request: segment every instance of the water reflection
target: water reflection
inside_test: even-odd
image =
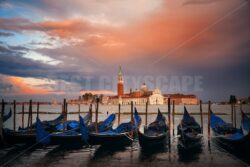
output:
[[[203,146],[201,145],[200,147],[196,147],[192,149],[183,149],[179,147],[178,146],[178,151],[179,161],[182,162],[191,163],[192,161],[192,163],[199,160],[200,155],[203,151]]]
[[[108,146],[99,146],[95,151],[93,157],[90,159],[94,160],[101,159],[109,157],[112,157],[115,153],[124,151],[130,148],[115,146],[116,147]]]
[[[158,147],[147,149],[145,149],[141,148],[140,151],[139,160],[142,161],[151,161],[156,159],[156,157],[160,154],[167,153],[169,151],[167,146],[163,147]]]

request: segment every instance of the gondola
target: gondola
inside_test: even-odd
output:
[[[225,122],[223,119],[217,116],[211,111],[210,112],[211,115],[210,120],[211,124],[210,126],[214,134],[214,140],[223,147],[229,150],[230,151],[239,151],[248,150],[250,147],[250,143],[249,124],[250,124],[249,119],[246,115],[243,115],[242,124],[242,128],[240,129],[233,127],[233,125]],[[247,131],[247,133],[243,133],[243,131]]]
[[[242,113],[242,117],[241,124],[242,132],[244,135],[248,135],[250,132],[250,119],[243,111]]]
[[[161,147],[165,147],[166,145],[169,134],[168,133],[169,128],[168,127],[166,124],[166,120],[164,116],[162,114],[158,108],[158,113],[156,118],[154,122],[150,123],[147,127],[144,128],[144,133],[143,133],[138,130],[138,133],[139,143],[142,148],[143,149]]]
[[[56,130],[56,126],[62,122],[64,117],[63,114],[60,114],[58,117],[52,120],[48,121],[43,121],[42,123],[46,131],[54,131]],[[34,123],[29,127],[25,127],[25,128],[20,127],[19,126],[18,131],[22,132],[26,131],[30,131],[31,129],[35,129],[36,127],[36,122]]]
[[[116,129],[112,129],[108,131],[100,132],[90,132],[89,135],[89,144],[94,145],[111,146],[122,147],[130,145],[133,141],[133,136],[130,135],[136,133],[138,127],[140,126],[141,122],[141,118],[138,113],[135,107],[134,118],[133,116],[134,120],[133,123],[129,122],[120,124]]]
[[[58,145],[69,146],[78,145],[76,146],[88,144],[88,135],[91,130],[88,125],[87,127],[88,122],[85,118],[89,116],[87,114],[84,118],[80,117],[79,118],[80,120],[78,126],[79,126],[79,130],[77,126],[75,129],[65,129],[65,131],[60,131],[49,133],[45,131],[40,120],[38,118],[39,123],[37,127],[36,136],[36,141],[39,143],[47,145]],[[109,117],[102,122],[97,125],[99,125],[98,127],[100,131],[102,131],[111,126],[111,128],[115,119],[115,114],[111,114]]]
[[[3,122],[6,122],[12,115],[12,111],[11,108],[8,114],[3,116]]]
[[[98,131],[101,132],[107,131],[112,129],[114,122],[116,118],[116,115],[114,114],[110,114],[108,118],[107,118],[103,121],[98,122],[97,127]],[[88,127],[88,128],[90,132],[94,132],[96,129],[96,125],[94,121],[93,123],[91,123]]]
[[[36,143],[36,132],[37,122],[36,122],[29,128],[22,128],[17,131],[12,130],[8,129],[4,129],[3,131],[4,141],[9,144],[24,143],[26,143],[31,144]],[[57,124],[60,124],[63,119],[63,117],[61,113],[56,119],[48,121],[42,121],[41,123],[43,127],[44,130],[49,133],[57,131],[55,127],[56,127]],[[89,114],[87,114],[84,118],[84,120],[88,120],[89,118]],[[36,127],[33,127],[34,126]]]
[[[63,132],[61,131],[70,130],[74,130],[79,131],[80,124],[79,121],[73,120],[68,120],[64,122],[61,122],[55,125],[54,127],[54,131]],[[86,126],[87,125],[88,125],[90,121],[91,117],[91,115],[89,111],[86,116],[83,119],[83,120]]]
[[[190,116],[185,106],[184,107],[184,114],[182,119],[180,123],[177,128],[177,133],[179,137],[178,144],[178,148],[182,150],[193,150],[200,149],[202,145],[202,140],[201,127],[194,118],[195,117]]]
[[[63,132],[58,132],[50,133],[46,132],[44,128],[42,123],[38,117],[36,127],[37,131],[36,132],[36,139],[37,143],[45,145],[57,145],[70,146],[70,147],[83,145],[87,144],[87,133],[84,132],[87,131],[87,128],[84,122],[84,118],[83,118],[80,116],[79,115],[80,122],[79,124],[80,132],[78,132],[75,130],[70,130]]]

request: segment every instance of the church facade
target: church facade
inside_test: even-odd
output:
[[[164,97],[159,89],[156,89],[152,91],[149,91],[147,86],[146,83],[143,83],[140,89],[136,89],[135,91],[130,90],[130,92],[128,93],[124,93],[124,84],[122,72],[121,67],[120,67],[117,80],[117,95],[115,96],[109,96],[104,99],[103,103],[105,104],[109,104],[118,105],[116,104],[128,105],[132,102],[137,105],[145,105],[148,101],[148,104],[152,105],[153,104],[164,104]]]

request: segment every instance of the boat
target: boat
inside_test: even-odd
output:
[[[230,151],[239,151],[248,150],[250,147],[250,139],[249,128],[250,122],[249,118],[245,115],[243,113],[242,123],[241,128],[237,128],[233,127],[233,125],[229,123],[227,123],[221,118],[216,115],[211,111],[210,112],[211,116],[210,118],[210,122],[211,122],[210,126],[212,130],[214,135],[213,139],[221,146],[224,148],[229,150]],[[246,132],[248,133],[243,133]]]
[[[98,122],[97,126],[98,132],[102,132],[107,131],[112,129],[114,122],[116,118],[116,115],[114,114],[110,114],[108,118],[107,118],[103,121]],[[91,123],[88,127],[89,131],[92,132],[96,131],[96,123],[95,122]]]
[[[3,122],[6,122],[12,115],[12,111],[11,108],[8,114],[3,116]]]
[[[136,133],[139,126],[140,126],[141,122],[141,118],[138,113],[135,107],[134,118],[133,116],[134,119],[133,123],[129,122],[120,124],[117,128],[102,132],[90,132],[89,135],[89,144],[94,145],[111,146],[122,147],[130,145],[133,141],[133,137],[132,134]]]
[[[26,127],[27,128],[19,128],[18,132],[7,128],[3,130],[3,134],[4,140],[5,141],[9,144],[24,143],[32,144],[37,142],[36,137],[37,126],[38,126],[36,121],[30,128]],[[61,113],[56,119],[48,121],[40,121],[41,125],[42,123],[43,128],[46,132],[50,133],[54,132],[55,133],[61,133],[56,130],[56,125],[61,124],[61,121],[63,121],[63,116]],[[89,114],[88,114],[83,118],[85,121],[89,121]]]
[[[55,125],[53,130],[55,131],[59,131],[60,133],[60,131],[71,130],[75,130],[79,131],[80,124],[79,121],[73,120],[68,120],[64,122],[61,122]],[[90,121],[91,117],[91,115],[89,111],[86,116],[83,119],[83,120],[86,126],[87,125],[88,125]],[[44,125],[44,122],[43,123]]]
[[[194,118],[188,112],[185,106],[184,107],[184,112],[183,117],[180,123],[177,128],[177,134],[179,137],[178,144],[178,148],[184,150],[191,150],[200,149],[202,145],[202,140],[201,127]]]
[[[56,126],[62,122],[64,117],[63,114],[60,114],[58,117],[52,120],[48,121],[43,121],[42,123],[46,131],[54,131],[56,130]],[[35,129],[36,127],[36,122],[32,124],[31,127],[26,127],[24,128],[20,127],[19,126],[18,131],[22,132],[26,131],[30,131],[31,129]]]
[[[45,145],[60,145],[73,147],[74,146],[79,146],[86,145],[87,143],[87,127],[84,122],[84,117],[83,119],[80,115],[79,118],[80,122],[79,124],[80,132],[78,132],[75,130],[74,129],[63,132],[56,132],[50,133],[46,132],[44,128],[42,123],[38,117],[37,120],[36,128],[37,129],[36,134],[36,139],[37,143]]]
[[[242,132],[244,135],[248,135],[250,132],[250,118],[243,112],[241,112],[242,116],[241,124]]]
[[[166,123],[166,119],[162,114],[158,108],[158,113],[156,118],[154,122],[150,123],[147,127],[144,128],[144,133],[140,132],[140,130],[138,130],[138,133],[139,143],[142,148],[143,149],[159,147],[165,147],[167,143],[167,140],[169,135],[168,131],[169,129]]]
[[[75,145],[76,146],[88,144],[88,140],[89,136],[88,135],[91,130],[87,125],[89,121],[89,115],[87,114],[83,119],[80,115],[79,120],[80,120],[78,125],[73,129],[67,129],[67,128],[63,131],[58,131],[50,133],[46,132],[40,120],[38,118],[37,121],[38,121],[36,135],[36,141],[39,143],[46,145],[56,145],[71,146]],[[108,128],[113,126],[113,123],[115,119],[115,114],[111,114],[108,118],[103,121],[98,123],[98,130],[102,131]]]

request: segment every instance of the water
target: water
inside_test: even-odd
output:
[[[0,164],[4,165],[7,161],[9,166],[90,166],[172,166],[170,167],[179,166],[248,166],[250,163],[248,159],[250,158],[250,154],[246,156],[238,155],[230,153],[217,145],[213,142],[211,142],[209,147],[207,139],[207,115],[204,115],[204,136],[202,149],[197,151],[184,154],[180,153],[177,148],[177,139],[172,136],[171,139],[171,148],[160,150],[152,150],[148,152],[145,152],[141,150],[137,141],[133,145],[133,146],[122,149],[117,149],[112,147],[106,148],[96,146],[89,148],[79,148],[69,149],[56,146],[27,148],[27,146],[20,145],[0,150]],[[41,105],[39,111],[58,112],[58,114],[41,114],[40,117],[43,120],[55,119],[61,111],[61,106]],[[212,105],[212,108],[215,113],[227,113],[221,117],[230,123],[231,118],[230,114],[232,109],[229,105]],[[100,109],[99,120],[105,119],[107,115],[107,110],[111,113],[117,112],[118,108],[117,106],[102,106],[101,104]],[[163,112],[167,111],[167,105],[162,105],[160,106],[149,106],[149,112],[156,112],[158,107]],[[195,113],[199,113],[199,106],[187,106],[188,111]],[[176,128],[182,117],[181,115],[175,115],[175,135],[176,133]],[[130,120],[130,115],[122,114],[121,117],[121,122],[125,122]],[[67,109],[71,112],[78,112],[78,105],[72,105]],[[239,107],[237,107],[237,126],[240,127],[240,116]],[[148,123],[152,122],[155,118],[157,114],[150,114],[148,117]],[[6,122],[5,127],[13,128],[12,118]],[[121,112],[130,112],[130,106],[122,106]],[[183,106],[176,106],[176,113],[183,113]],[[69,114],[67,119],[77,119],[79,115],[75,114]],[[17,119],[17,128],[21,123],[21,115],[17,114],[16,121]],[[145,106],[136,106],[139,112],[145,112]],[[246,105],[242,107],[245,112],[250,111],[250,105]],[[88,111],[88,106],[81,105],[81,111]],[[203,111],[207,112],[208,105],[203,105]],[[194,115],[195,119],[200,122],[200,115]],[[141,114],[143,126],[145,122],[145,116]],[[17,112],[21,112],[21,106],[17,106]],[[27,124],[27,115],[25,115],[25,124]],[[6,106],[6,113],[9,109],[9,106]],[[117,125],[117,120],[114,126],[115,128]],[[35,122],[35,114],[33,118]],[[144,128],[141,125],[141,130]],[[26,105],[26,112],[28,108]],[[34,112],[35,107],[34,105],[33,110]]]

